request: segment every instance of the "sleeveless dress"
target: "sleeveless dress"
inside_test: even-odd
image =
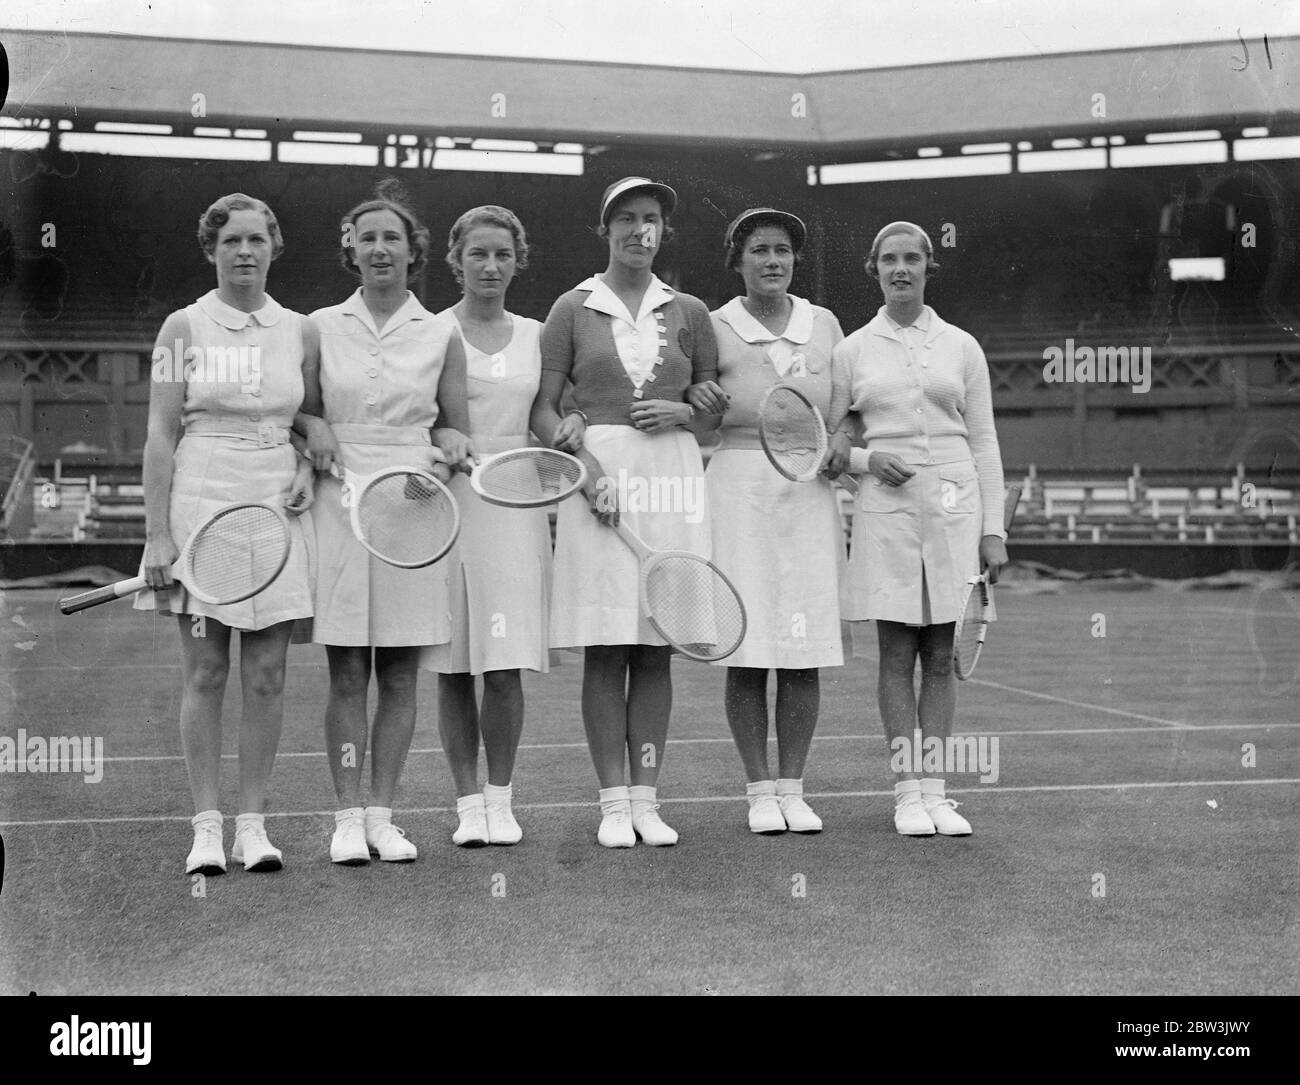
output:
[[[429,468],[433,463],[430,430],[438,420],[437,391],[448,344],[456,333],[455,326],[429,313],[412,294],[379,332],[358,290],[343,303],[311,313],[321,333],[321,383],[325,420],[332,426],[346,468],[363,478],[391,465]],[[330,475],[319,476],[314,507],[318,564],[312,639],[317,643],[346,646],[422,646],[447,642],[450,632],[445,561],[418,570],[393,567],[368,554],[352,533],[348,511],[342,505],[342,484]]]
[[[289,442],[289,428],[304,396],[302,373],[302,317],[267,297],[265,306],[251,314],[225,304],[214,289],[183,310],[190,324],[192,368],[187,372],[182,414],[183,434],[174,455],[169,513],[170,531],[179,548],[202,520],[227,504],[260,501],[281,509],[289,496],[298,456]],[[178,581],[169,592],[142,591],[135,596],[135,609],[210,617],[233,629],[255,631],[312,614],[309,553],[311,512],[287,517],[291,534],[291,552],[282,573],[266,590],[243,602],[225,605],[206,604],[191,595]]]
[[[451,641],[424,650],[420,665],[435,672],[480,674],[493,670],[526,669],[548,671],[551,553],[548,509],[509,509],[485,502],[471,489],[468,476],[458,472],[449,484],[461,511],[461,531],[456,545],[442,562],[448,575],[452,621]],[[478,458],[530,445],[529,416],[540,383],[540,322],[508,313],[514,326],[511,341],[500,351],[489,355],[464,340],[472,440]],[[460,327],[453,309],[438,314]]]

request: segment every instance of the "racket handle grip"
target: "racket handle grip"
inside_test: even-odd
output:
[[[143,577],[134,577],[82,593],[59,601],[59,610],[66,615],[112,601],[125,595],[135,593],[147,587],[147,583]]]

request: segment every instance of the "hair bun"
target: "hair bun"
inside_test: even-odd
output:
[[[378,182],[375,188],[376,198],[409,207],[409,198],[405,189],[400,180],[391,176],[385,178]]]

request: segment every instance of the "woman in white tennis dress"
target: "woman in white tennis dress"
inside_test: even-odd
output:
[[[384,183],[375,198],[353,208],[342,218],[342,264],[361,279],[362,286],[342,304],[315,311],[312,318],[320,330],[323,422],[304,425],[318,468],[338,459],[347,470],[364,477],[386,467],[412,465],[448,476],[443,462],[468,464],[464,354],[454,325],[428,312],[408,289],[408,279],[424,270],[430,237],[394,188]],[[318,559],[313,640],[327,646],[331,682],[325,720],[327,752],[339,805],[331,848],[334,863],[364,865],[372,852],[384,861],[412,861],[418,850],[392,822],[392,803],[414,729],[420,648],[449,641],[451,632],[445,564],[410,570],[390,566],[369,554],[353,536],[339,481],[322,474],[318,487],[316,531]],[[367,701],[372,671],[379,691],[370,743],[372,765],[369,804],[361,802],[362,773],[367,746]]]
[[[856,421],[867,449],[852,449],[852,471],[864,473],[854,520],[849,571],[843,598],[843,618],[853,621],[876,620],[879,646],[879,704],[887,739],[912,745],[914,728],[943,744],[952,727],[957,693],[952,661],[953,636],[967,580],[985,566],[994,582],[1007,557],[1003,524],[1003,474],[986,359],[974,337],[942,320],[924,301],[926,284],[937,269],[929,236],[913,222],[893,222],[876,234],[867,263],[867,273],[878,281],[886,302],[875,317],[836,347],[835,356],[850,367],[852,410],[837,441],[845,442]],[[895,827],[902,835],[968,835],[972,827],[946,795],[943,770],[924,777],[910,759],[890,763],[897,773]],[[914,686],[917,660],[921,669],[919,695]]]
[[[671,706],[670,649],[640,610],[638,560],[610,526],[621,516],[652,549],[685,549],[709,557],[711,542],[701,456],[694,432],[700,424],[685,397],[690,385],[716,378],[716,344],[706,308],[697,298],[672,290],[651,272],[677,198],[672,188],[641,177],[628,177],[608,186],[601,201],[599,236],[608,244],[608,267],[557,299],[542,332],[542,378],[531,426],[542,442],[579,452],[589,472],[585,502],[571,498],[558,508],[551,629],[554,647],[584,647],[583,721],[600,786],[602,817],[597,840],[606,847],[676,844],[679,835],[657,815],[657,781],[665,750]],[[561,419],[560,402],[567,385],[575,408]]]
[[[450,582],[451,641],[425,650],[422,665],[439,673],[439,730],[457,791],[458,826],[452,840],[463,847],[516,844],[523,836],[511,809],[513,767],[525,717],[521,669],[547,672],[551,545],[547,510],[501,508],[480,499],[462,473],[449,484],[462,512],[459,542],[442,562]],[[530,445],[529,415],[540,383],[540,322],[507,312],[505,296],[516,271],[526,266],[528,248],[523,225],[510,210],[489,204],[461,214],[450,232],[447,261],[465,293],[460,303],[438,315],[457,324],[465,349],[471,438],[479,458]],[[477,771],[480,736],[486,753],[488,780],[480,792]],[[476,695],[475,678],[484,681],[481,703]]]
[[[835,489],[825,477],[802,483],[783,478],[763,453],[757,431],[759,407],[767,390],[783,383],[801,390],[825,416],[837,422],[848,405],[847,367],[832,364],[832,349],[844,337],[832,312],[787,293],[807,230],[798,216],[770,208],[753,208],[741,213],[727,228],[726,265],[740,275],[747,291],[711,314],[719,348],[718,382],[728,402],[721,424],[722,441],[711,457],[706,477],[710,496],[714,560],[731,579],[747,606],[748,628],[739,649],[719,664],[727,668],[725,702],[727,718],[748,779],[749,825],[755,833],[819,832],[823,823],[803,799],[803,770],[820,710],[820,668],[843,665],[838,595],[845,559],[845,540]],[[774,781],[768,764],[768,670],[776,670],[775,717],[779,773]],[[697,392],[692,403],[703,411],[710,405]],[[841,448],[836,470],[846,465]]]
[[[238,193],[219,198],[201,217],[198,236],[204,255],[216,268],[217,288],[165,320],[155,349],[144,465],[147,539],[141,570],[153,592],[140,592],[134,606],[177,615],[184,673],[179,726],[195,806],[193,847],[187,859],[186,874],[226,871],[219,789],[223,700],[229,667],[231,630],[239,630],[242,707],[239,744],[239,800],[233,858],[251,871],[279,870],[283,854],[266,839],[262,812],[283,722],[283,687],[286,650],[295,619],[312,615],[306,536],[300,514],[312,504],[310,465],[289,444],[289,428],[305,396],[315,388],[315,330],[303,317],[279,306],[265,291],[269,266],[284,248],[277,220],[266,203]],[[170,567],[193,528],[225,505],[262,501],[290,513],[291,549],[286,567],[266,590],[243,602],[221,606],[201,602],[171,578]]]

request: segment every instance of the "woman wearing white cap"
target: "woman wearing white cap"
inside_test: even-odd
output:
[[[928,279],[938,270],[929,236],[916,224],[894,221],[876,235],[865,267],[883,291],[885,304],[868,324],[846,338],[834,353],[851,367],[852,408],[843,432],[859,421],[867,450],[853,449],[851,470],[865,473],[855,516],[843,610],[845,620],[877,620],[880,663],[878,697],[887,740],[903,739],[911,746],[914,729],[942,744],[952,729],[956,694],[952,660],[953,634],[967,580],[985,565],[993,581],[1007,560],[1003,525],[1003,475],[986,359],[974,337],[942,320],[923,300]],[[972,828],[946,795],[943,774],[920,777],[921,766],[897,762],[895,827],[903,835],[967,835]],[[919,697],[913,685],[917,657],[922,664]]]
[[[726,714],[748,778],[749,826],[754,833],[819,832],[823,823],[802,798],[804,765],[818,717],[820,694],[819,668],[843,664],[838,600],[839,580],[845,561],[844,535],[834,488],[825,478],[804,484],[783,478],[767,460],[757,435],[758,409],[765,391],[779,383],[799,388],[828,418],[839,419],[848,405],[847,366],[832,363],[832,350],[844,337],[833,313],[787,292],[807,233],[798,216],[771,208],[752,208],[741,213],[729,226],[725,237],[726,265],[741,276],[746,292],[711,314],[719,345],[719,384],[727,402],[720,440],[708,467],[715,560],[731,578],[748,607],[748,631],[739,649],[726,660]],[[768,761],[768,670],[776,671],[775,719],[778,748],[778,775],[774,782]],[[847,465],[848,443],[840,439],[827,465],[836,475]],[[711,406],[704,387],[693,392],[693,405],[705,411]]]
[[[706,307],[698,299],[672,290],[651,272],[677,198],[670,186],[631,176],[608,187],[601,200],[599,235],[608,245],[608,267],[556,300],[542,332],[542,384],[532,412],[532,428],[541,440],[578,452],[588,468],[587,505],[575,500],[562,504],[558,510],[552,610],[552,646],[585,648],[582,706],[585,731],[601,788],[600,844],[609,847],[676,844],[678,837],[657,815],[656,790],[671,710],[670,650],[638,608],[638,560],[610,527],[622,517],[651,548],[683,549],[709,555],[710,532],[701,456],[693,432],[703,424],[685,397],[690,386],[716,377],[716,343]],[[681,495],[672,508],[644,500],[652,493]],[[575,408],[561,419],[559,402],[568,384]]]

